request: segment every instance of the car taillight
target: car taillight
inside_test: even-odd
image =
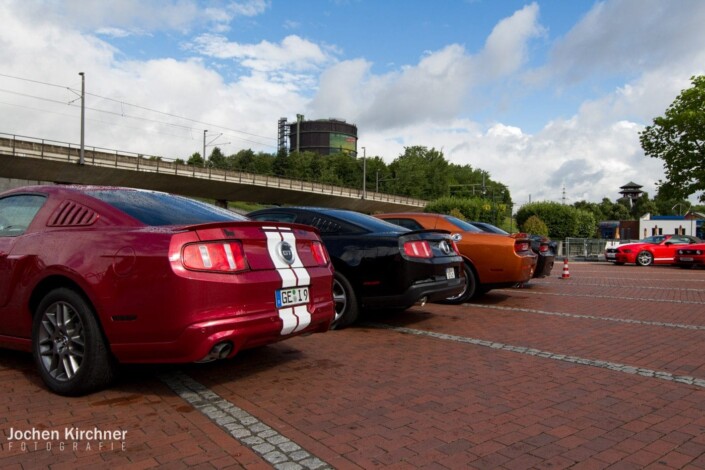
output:
[[[225,242],[209,242],[189,244],[185,246],[182,251],[182,263],[186,269],[203,271],[224,272],[236,272],[248,269],[247,263],[241,243],[234,241],[229,241]]]
[[[542,253],[548,252],[549,250],[549,249],[548,245],[546,245],[542,244],[541,246],[540,244],[539,251]]]
[[[311,244],[311,250],[314,258],[317,264],[321,266],[324,266],[328,264],[328,260],[327,256],[326,251],[321,242],[313,241]]]
[[[516,252],[528,251],[530,246],[528,241],[516,241],[514,247]]]
[[[430,246],[428,242],[424,240],[420,241],[410,241],[404,243],[404,251],[406,255],[410,257],[425,258],[432,258],[433,254]]]

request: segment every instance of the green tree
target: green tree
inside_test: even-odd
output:
[[[211,167],[221,169],[227,169],[227,161],[225,156],[222,152],[219,147],[214,147],[209,157],[209,162]]]
[[[405,152],[390,164],[390,169],[395,178],[392,186],[397,194],[424,199],[434,199],[448,194],[448,163],[441,152],[421,146],[405,147]]]
[[[697,192],[705,190],[705,76],[691,77],[692,87],[683,90],[666,111],[664,116],[654,118],[652,125],[646,127],[640,134],[640,143],[646,155],[664,160],[667,182],[661,182],[671,197],[684,199]],[[700,201],[705,201],[705,193],[700,193]]]
[[[654,215],[658,215],[658,208],[655,202],[650,199],[648,193],[644,192],[641,197],[635,200],[634,205],[632,209],[632,213],[637,220],[648,213]]]
[[[187,161],[187,165],[202,166],[204,165],[204,161],[200,153],[196,152],[191,155]]]

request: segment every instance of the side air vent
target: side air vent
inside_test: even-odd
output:
[[[98,215],[92,210],[78,203],[66,200],[62,202],[49,219],[48,226],[88,226],[93,224],[98,219]]]

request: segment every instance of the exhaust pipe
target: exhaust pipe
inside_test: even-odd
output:
[[[427,302],[427,297],[425,296],[423,297],[417,301],[415,305],[423,307]]]
[[[206,363],[214,361],[218,359],[225,359],[231,353],[233,349],[233,344],[229,341],[224,341],[213,346],[210,352],[200,360],[196,361],[198,363]]]

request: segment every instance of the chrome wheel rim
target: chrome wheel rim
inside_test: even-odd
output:
[[[39,355],[42,365],[52,378],[61,382],[66,382],[72,379],[78,373],[83,362],[85,351],[85,342],[83,325],[79,315],[71,304],[64,302],[57,302],[50,305],[42,315],[41,324],[38,335]]]
[[[333,324],[337,323],[343,315],[344,312],[347,306],[347,297],[344,289],[342,285],[338,280],[334,279],[333,286],[333,297],[335,308],[335,318],[334,316]]]
[[[639,254],[639,260],[640,264],[645,265],[647,265],[651,264],[651,255],[648,253],[644,252]]]
[[[458,294],[454,296],[451,296],[445,299],[448,300],[453,301],[461,298],[466,295],[470,286],[470,278],[467,271],[463,272],[465,280],[464,285],[464,289]]]

